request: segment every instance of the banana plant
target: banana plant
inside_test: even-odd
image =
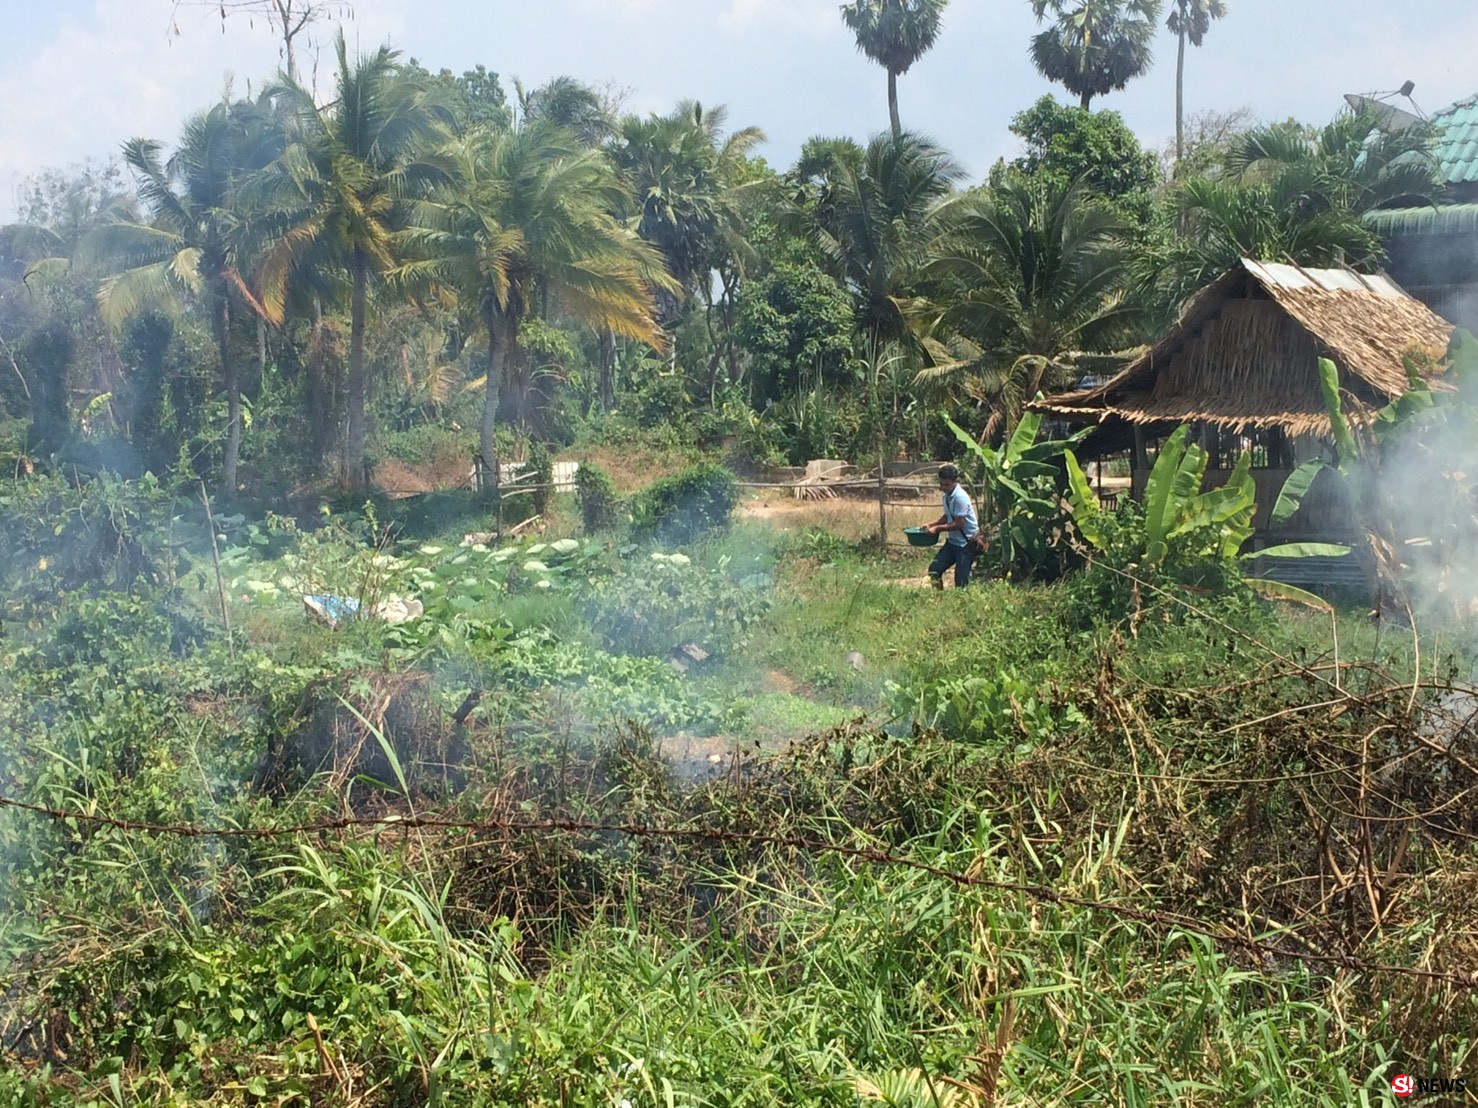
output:
[[[1408,390],[1378,413],[1369,429],[1357,430],[1344,412],[1337,367],[1328,359],[1319,360],[1320,381],[1335,450],[1335,461],[1312,460],[1298,467],[1285,484],[1271,516],[1274,525],[1289,521],[1298,511],[1321,472],[1336,474],[1354,513],[1364,561],[1379,610],[1410,613],[1410,588],[1438,597],[1467,577],[1472,554],[1455,537],[1478,526],[1474,493],[1464,473],[1478,419],[1478,340],[1468,330],[1455,331],[1447,358],[1448,378],[1455,388],[1435,391],[1419,365],[1407,358]],[[1450,541],[1433,538],[1440,532]]]
[[[984,445],[946,417],[948,426],[977,462],[976,470],[981,479],[977,508],[982,526],[991,536],[1003,569],[1014,576],[1047,577],[1062,566],[1057,541],[1067,524],[1059,489],[1061,458],[1091,430],[1086,429],[1067,439],[1038,442],[1044,420],[1042,414],[1028,411],[999,449]]]
[[[1295,558],[1345,555],[1349,548],[1317,543],[1294,543],[1243,554],[1242,549],[1255,532],[1256,488],[1251,473],[1251,454],[1244,451],[1224,487],[1202,491],[1209,457],[1199,445],[1187,442],[1190,427],[1181,425],[1162,446],[1146,483],[1144,498],[1144,570],[1161,568],[1175,546],[1187,546],[1200,556],[1222,561],[1248,561],[1260,557]],[[1093,548],[1104,551],[1108,538],[1102,508],[1077,458],[1069,451],[1066,457],[1073,522],[1078,534]],[[1327,608],[1328,604],[1312,594],[1280,582],[1249,578],[1245,583],[1264,596]]]

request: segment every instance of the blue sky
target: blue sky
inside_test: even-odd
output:
[[[348,34],[368,48],[386,40],[431,67],[467,68],[479,63],[531,85],[562,73],[625,90],[628,111],[664,110],[684,96],[729,106],[732,125],[758,125],[771,137],[762,153],[776,166],[788,165],[806,137],[814,134],[868,136],[887,126],[883,73],[858,54],[832,0],[358,0]],[[177,35],[170,32],[170,0],[0,0],[0,219],[11,212],[15,185],[36,169],[107,155],[132,134],[171,139],[187,114],[218,97],[230,72],[239,91],[271,74],[278,65],[277,46],[264,26],[220,19],[197,10],[181,10]],[[1427,112],[1478,92],[1478,70],[1471,65],[1471,44],[1478,41],[1478,2],[1462,0],[1228,0],[1229,15],[1188,60],[1188,110],[1250,108],[1262,118],[1325,121],[1341,106],[1341,93],[1389,90],[1415,80],[1415,99]],[[983,176],[995,158],[1015,152],[1008,120],[1051,87],[1033,71],[1025,51],[1035,26],[1027,0],[952,0],[939,45],[900,84],[904,125],[926,132],[952,150],[974,178]],[[1174,42],[1163,33],[1153,73],[1095,105],[1120,110],[1147,145],[1160,147],[1174,132]]]

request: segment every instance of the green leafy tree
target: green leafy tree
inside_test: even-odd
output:
[[[1212,21],[1224,18],[1227,11],[1224,0],[1170,0],[1171,8],[1167,23],[1168,28],[1178,39],[1176,91],[1176,150],[1177,164],[1183,158],[1185,150],[1184,135],[1184,80],[1187,43],[1199,48],[1203,43]]]
[[[1051,96],[1043,96],[1035,105],[1013,117],[1010,130],[1024,141],[1025,153],[1010,163],[1001,162],[993,167],[990,180],[994,188],[1004,183],[1010,172],[1048,181],[1057,188],[1080,183],[1096,196],[1112,201],[1125,217],[1140,225],[1149,222],[1160,177],[1154,154],[1146,151],[1117,112],[1092,113],[1061,104]]]
[[[397,279],[413,286],[432,286],[454,294],[463,313],[476,319],[487,335],[488,350],[480,444],[484,459],[496,459],[495,433],[501,386],[518,360],[520,331],[540,289],[547,289],[569,317],[660,348],[667,341],[655,317],[652,288],[674,288],[659,253],[611,215],[629,202],[618,174],[603,153],[584,149],[577,136],[565,129],[534,122],[511,132],[474,132],[454,143],[445,154],[448,178],[413,208],[410,228],[402,235],[409,259],[396,272]]]
[[[851,384],[855,319],[851,298],[815,261],[805,259],[780,261],[763,274],[746,281],[739,297],[736,328],[739,344],[751,353],[752,365],[750,378],[757,403],[796,391],[809,379],[816,386],[840,387]]]
[[[433,75],[414,58],[405,64],[406,73],[433,91],[437,99],[450,110],[459,131],[479,126],[490,129],[506,129],[512,125],[512,110],[498,74],[479,64],[474,69],[465,71],[459,76],[445,67]]]
[[[1053,25],[1032,38],[1031,55],[1039,72],[1080,98],[1082,109],[1090,109],[1092,99],[1124,88],[1131,80],[1146,73],[1153,63],[1152,44],[1162,10],[1162,0],[1029,0],[1039,23],[1050,18]]]
[[[920,366],[940,366],[954,357],[933,335],[938,313],[918,288],[929,242],[936,236],[939,206],[949,197],[961,172],[944,150],[908,132],[899,137],[879,136],[860,154],[853,144],[826,144],[808,169],[813,179],[801,192],[797,220],[809,228],[812,240],[831,272],[853,299],[855,323],[868,361],[867,391],[876,433],[880,466],[886,455],[890,424],[897,418],[907,378]],[[880,501],[880,542],[886,542],[886,513]],[[884,400],[884,384],[893,385],[891,412]]]
[[[1080,377],[1084,353],[1118,350],[1134,338],[1138,312],[1131,293],[1127,227],[1117,213],[1082,187],[1049,178],[1016,177],[991,190],[970,193],[949,204],[940,215],[941,234],[931,250],[930,275],[937,284],[944,325],[968,338],[982,353],[963,365],[923,371],[922,378],[964,378],[971,393],[993,409],[1008,435],[1020,419],[1024,405],[1040,391],[1055,391]]]
[[[841,7],[843,20],[855,35],[859,51],[884,68],[888,75],[888,102],[893,139],[899,140],[903,133],[898,109],[897,78],[908,71],[936,42],[948,0],[855,0]]]
[[[106,273],[97,292],[103,317],[115,329],[140,312],[177,309],[181,298],[200,298],[206,306],[215,340],[228,408],[221,485],[228,496],[236,493],[242,428],[240,370],[231,348],[232,321],[239,315],[267,313],[244,276],[250,257],[249,221],[238,191],[243,175],[270,155],[279,134],[260,104],[224,102],[190,120],[173,155],[165,162],[162,143],[137,138],[124,145],[123,160],[133,172],[148,221],[121,220],[104,224],[85,234],[78,246],[77,261],[82,270]]]
[[[34,454],[48,457],[60,450],[66,442],[71,420],[67,391],[67,372],[73,356],[73,338],[70,329],[61,320],[51,320],[31,333],[15,356],[29,383],[31,406],[31,424],[27,439],[27,450]]]
[[[283,319],[292,278],[336,269],[348,275],[351,320],[346,393],[348,414],[343,463],[344,477],[356,489],[365,483],[364,463],[367,434],[365,337],[371,283],[396,265],[395,232],[402,202],[442,175],[429,154],[448,117],[419,82],[401,72],[395,53],[385,47],[351,61],[342,32],[336,42],[335,100],[321,107],[307,88],[289,79],[272,91],[292,118],[296,139],[278,161],[264,191],[264,200],[277,214],[275,239],[263,264],[264,303],[273,320]]]
[[[745,128],[725,134],[727,110],[721,106],[706,110],[698,102],[684,101],[669,116],[627,117],[609,151],[634,196],[635,208],[631,216],[641,237],[661,250],[668,270],[689,296],[703,305],[705,328],[711,352],[711,387],[715,387],[726,347],[733,380],[738,376],[731,337],[735,298],[749,257],[742,197],[749,186],[748,152],[765,137],[758,128]],[[674,320],[679,306],[673,298],[662,298],[663,319]],[[715,316],[722,319],[724,334],[719,336]]]

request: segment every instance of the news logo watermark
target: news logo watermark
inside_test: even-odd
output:
[[[1391,1084],[1392,1092],[1396,1097],[1403,1098],[1433,1094],[1466,1094],[1469,1084],[1466,1078],[1415,1077],[1407,1074],[1400,1074],[1393,1078]]]

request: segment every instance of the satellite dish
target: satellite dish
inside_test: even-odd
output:
[[[1355,112],[1372,114],[1379,122],[1381,129],[1390,132],[1398,132],[1423,123],[1422,117],[1398,108],[1391,104],[1368,96],[1347,93],[1345,100]]]

